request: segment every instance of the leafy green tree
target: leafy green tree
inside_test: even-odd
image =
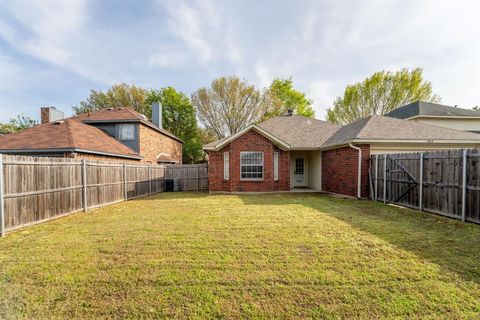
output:
[[[113,85],[105,92],[92,89],[89,96],[78,105],[73,107],[74,112],[77,114],[108,108],[128,107],[150,118],[151,116],[151,106],[145,103],[149,93],[148,89],[122,83]]]
[[[202,143],[200,141],[195,111],[188,96],[176,90],[172,87],[168,87],[157,90],[151,90],[133,85],[121,84],[113,84],[106,92],[91,90],[90,95],[77,106],[72,107],[77,114],[108,108],[128,107],[150,118],[152,114],[151,103],[159,101],[162,105],[162,124],[165,129],[177,136],[185,142],[183,149],[183,161],[186,163],[192,163],[197,161],[203,159]]]
[[[311,118],[315,117],[315,113],[312,107],[312,100],[306,98],[306,94],[294,89],[292,78],[285,79],[275,78],[268,89],[269,97],[273,100],[271,110],[264,115],[264,120],[265,120],[271,117],[286,113],[289,110],[293,110],[295,114]]]
[[[370,77],[361,82],[347,86],[342,97],[336,97],[333,108],[327,109],[327,120],[334,123],[347,124],[374,114],[383,115],[399,107],[419,100],[429,102],[437,103],[441,100],[439,96],[433,94],[431,84],[423,79],[423,71],[420,67],[412,70],[405,69],[395,72],[387,72],[383,71],[375,73]]]
[[[246,81],[236,77],[221,77],[213,80],[209,88],[204,87],[199,89],[192,94],[192,102],[196,109],[198,118],[200,122],[207,131],[214,134],[218,140],[219,139],[236,133],[251,124],[261,120],[271,107],[271,100],[265,92],[257,89]]]
[[[4,124],[0,124],[0,133],[5,134],[17,132],[33,127],[38,125],[37,121],[25,116],[21,114],[16,117],[17,118],[10,119],[10,121]]]
[[[172,87],[168,87],[158,90],[153,90],[149,92],[146,102],[150,107],[152,103],[157,101],[162,104],[162,121],[163,127],[184,141],[183,150],[183,159],[184,163],[194,163],[203,159],[202,143],[195,113],[195,110],[189,98],[184,94],[176,90]]]

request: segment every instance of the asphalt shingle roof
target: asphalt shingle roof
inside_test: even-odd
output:
[[[376,115],[368,117],[347,125],[339,125],[295,115],[282,115],[270,119],[257,125],[258,126],[280,140],[286,142],[292,149],[319,149],[337,145],[346,144],[355,140],[371,140],[375,141],[390,140],[400,140],[409,141],[433,139],[434,140],[463,140],[467,141],[476,140],[480,141],[480,134],[411,121]],[[230,137],[227,137],[211,143],[205,146],[206,149],[213,148]]]
[[[270,119],[259,124],[258,126],[295,148],[319,148],[330,136],[341,128],[341,125],[333,124],[329,122],[304,117],[296,115],[282,115]]]
[[[473,110],[432,103],[419,101],[403,106],[394,110],[385,116],[402,119],[405,119],[416,116],[473,116],[480,117],[480,111]]]
[[[324,147],[334,145],[347,143],[353,140],[359,139],[370,140],[424,140],[428,139],[439,140],[474,140],[478,139],[480,143],[480,135],[475,133],[463,131],[432,125],[393,118],[382,116],[374,115],[343,126],[323,144]]]
[[[166,130],[158,127],[148,121],[146,117],[128,108],[117,108],[115,109],[105,109],[82,114],[59,121],[41,125],[15,133],[0,136],[0,150],[22,150],[26,149],[30,150],[51,149],[79,149],[119,155],[141,157],[138,153],[120,142],[102,130],[88,124],[94,122],[112,122],[125,121],[140,122],[156,130],[181,142],[184,142]]]
[[[38,125],[38,126],[15,133],[8,134],[0,137],[0,149],[11,150],[20,150],[27,149],[31,150],[38,149],[81,149],[106,153],[130,156],[139,156],[135,151],[115,139],[102,130],[72,118],[61,121]]]

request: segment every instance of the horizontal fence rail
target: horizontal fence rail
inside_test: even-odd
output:
[[[173,187],[173,191],[199,191],[208,189],[208,168],[206,164],[184,165],[152,165],[125,163],[119,163],[60,158],[53,158],[5,155],[0,154],[0,230],[2,236],[8,231],[50,220],[66,215],[119,202],[138,198],[166,191],[168,179]]]
[[[372,155],[370,161],[370,198],[375,201],[379,201],[396,204],[402,206],[443,215],[448,217],[476,223],[480,223],[480,149],[462,149],[417,153],[408,153]]]

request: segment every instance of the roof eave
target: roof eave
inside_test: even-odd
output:
[[[421,118],[433,118],[452,119],[469,119],[476,120],[480,119],[480,116],[476,116],[460,115],[416,115],[411,117],[405,118],[402,120],[409,120]]]
[[[357,139],[350,141],[353,143],[419,143],[438,144],[442,144],[449,143],[454,144],[459,143],[476,144],[480,144],[480,134],[478,139]]]
[[[27,149],[0,149],[0,153],[46,153],[69,152],[73,152],[93,154],[107,156],[123,158],[139,160],[143,159],[143,157],[139,155],[127,155],[112,153],[105,152],[92,150],[77,148],[40,148],[36,149],[30,148],[31,149],[25,148]]]
[[[247,132],[251,130],[254,130],[261,134],[276,144],[281,150],[287,151],[292,149],[290,145],[276,137],[267,131],[257,125],[252,124],[233,135],[215,145],[211,146],[204,146],[202,150],[209,151],[218,151],[228,144]]]

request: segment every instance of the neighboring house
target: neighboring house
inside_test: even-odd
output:
[[[267,120],[257,125],[253,124],[236,134],[203,146],[209,157],[209,191],[214,192],[261,192],[288,191],[294,188],[308,188],[359,197],[367,197],[369,159],[371,154],[390,152],[407,152],[451,148],[475,147],[480,144],[480,134],[461,131],[386,117],[372,116],[345,126],[299,116],[290,113]]]
[[[115,161],[125,161],[149,163],[155,164],[159,163],[182,164],[182,149],[183,141],[166,130],[162,128],[161,115],[161,104],[152,104],[153,112],[152,123],[144,116],[128,108],[105,109],[63,119],[63,115],[51,107],[41,109],[41,125],[16,133],[8,134],[0,137],[0,153],[40,156],[55,156],[73,158]]]
[[[449,106],[426,102],[418,101],[393,110],[393,111],[385,115],[390,117],[440,126],[465,131],[480,132],[480,111]]]

